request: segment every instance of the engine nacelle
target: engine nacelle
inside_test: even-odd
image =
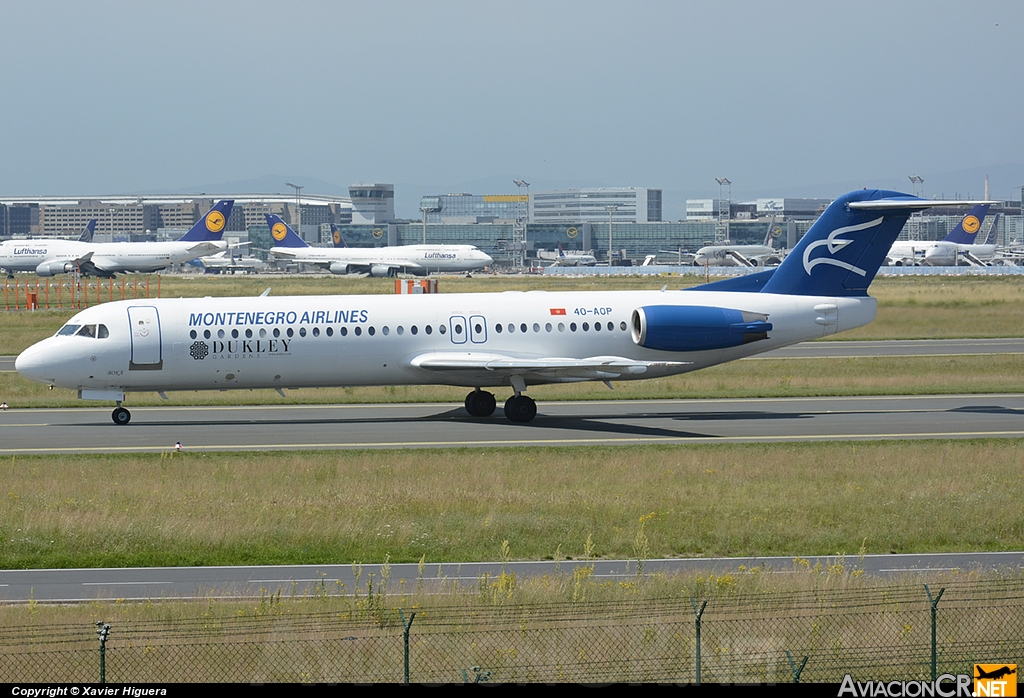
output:
[[[370,277],[390,277],[395,275],[396,271],[394,268],[387,265],[372,265],[370,269]]]
[[[348,274],[348,265],[344,263],[338,262],[330,263],[329,270],[332,274]]]
[[[76,265],[72,262],[59,260],[51,260],[39,264],[36,269],[36,275],[46,277],[69,272],[74,271]]]
[[[660,305],[637,308],[633,311],[631,321],[632,340],[638,345],[651,349],[678,352],[702,351],[728,348],[766,339],[772,327],[765,314],[718,307]]]

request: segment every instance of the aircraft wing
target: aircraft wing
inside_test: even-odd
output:
[[[612,356],[602,356],[582,358],[554,357],[526,358],[483,352],[432,352],[419,355],[409,361],[410,366],[431,371],[470,374],[474,373],[495,374],[506,376],[519,375],[533,375],[549,380],[569,382],[579,380],[610,380],[625,375],[645,374],[650,368],[663,367],[677,367],[687,365],[693,362],[650,362]]]
[[[76,261],[81,273],[87,276],[91,276],[112,278],[118,269],[117,265],[109,259],[94,257],[92,250]]]
[[[215,242],[209,241],[201,241],[187,248],[187,253],[199,256],[203,256],[215,251],[219,251],[224,249],[224,245],[219,245]]]

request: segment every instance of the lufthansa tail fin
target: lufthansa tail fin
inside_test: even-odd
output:
[[[996,214],[993,219],[985,244],[992,245],[997,245],[998,227],[1000,214]]]
[[[343,235],[336,225],[332,224],[331,227],[331,233],[334,247],[339,248],[346,248],[348,247],[345,239]]]
[[[819,296],[865,296],[868,287],[911,213],[916,211],[939,206],[962,206],[966,204],[992,204],[986,201],[939,201],[923,199],[895,191],[875,190],[859,190],[847,194],[835,200],[812,226],[763,287],[761,293]]]
[[[79,242],[92,243],[97,221],[96,219],[92,219],[87,224],[83,230],[78,240]]]
[[[270,227],[271,236],[275,247],[296,248],[306,248],[310,246],[287,225],[277,214],[265,214],[268,226]]]
[[[178,240],[188,242],[210,242],[220,241],[233,207],[234,200],[221,200],[216,203],[188,232]]]
[[[985,217],[990,207],[989,203],[973,207],[969,212],[947,236],[943,241],[959,244],[975,244],[977,241],[977,234],[980,230]]]

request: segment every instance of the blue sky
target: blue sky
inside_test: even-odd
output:
[[[992,195],[1016,198],[1023,183],[1024,5],[1020,0],[826,3],[818,2],[378,2],[1,2],[0,80],[4,91],[0,161],[0,195],[156,192],[277,177],[307,178],[319,188],[374,181],[395,182],[401,202],[428,191],[511,192],[513,176],[544,186],[645,186],[663,188],[669,198],[717,194],[716,175],[731,178],[734,199],[764,195],[836,196],[849,186],[909,186],[907,174],[923,175],[927,194],[982,193],[981,173],[993,173]]]

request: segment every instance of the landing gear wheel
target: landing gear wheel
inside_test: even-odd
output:
[[[532,421],[536,415],[537,411],[537,405],[533,399],[525,395],[511,396],[506,402],[504,406],[505,415],[511,422],[518,423],[526,423]]]
[[[492,415],[496,408],[496,401],[495,397],[491,392],[475,390],[468,394],[465,400],[465,408],[471,417],[488,417]]]
[[[128,409],[121,407],[116,407],[112,413],[112,419],[115,424],[120,425],[127,425],[131,419],[131,415]]]

